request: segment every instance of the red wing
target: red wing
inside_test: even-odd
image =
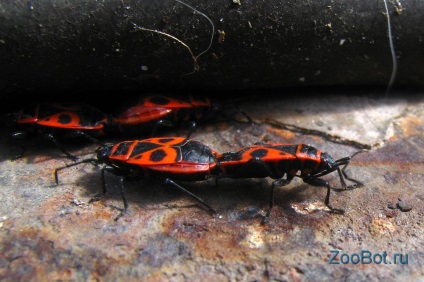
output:
[[[131,154],[134,148],[138,143],[137,141],[124,141],[114,145],[112,149],[112,153],[110,154],[109,159],[113,161],[126,162]]]
[[[128,141],[124,141],[114,145],[112,153],[109,158],[116,161],[125,162],[129,164],[133,164],[139,166],[149,166],[153,164],[166,164],[179,162],[181,159],[181,151],[180,147],[172,145],[180,144],[186,140],[185,138],[171,137],[163,137],[161,138],[153,138],[141,140]]]
[[[92,125],[86,125],[81,123],[81,117],[78,113],[72,112],[59,112],[61,113],[54,114],[37,121],[37,124],[45,126],[60,128],[79,130],[98,130],[103,128],[105,126],[101,123],[97,123]]]
[[[181,161],[181,152],[179,152],[179,148],[171,147],[160,147],[141,153],[135,156],[131,157],[125,162],[132,165],[136,165],[142,167],[149,167],[159,165],[171,165],[178,164],[179,161]]]
[[[127,109],[112,120],[115,122],[121,124],[133,125],[135,124],[146,123],[153,120],[158,120],[166,116],[173,110],[162,107],[150,107],[140,104]]]
[[[238,163],[242,162],[246,163],[256,157],[260,159],[265,162],[271,162],[285,160],[292,160],[296,159],[296,156],[280,150],[272,148],[273,147],[266,147],[258,145],[257,146],[253,146],[243,152],[241,161]]]
[[[147,107],[160,107],[168,109],[185,108],[192,108],[192,106],[190,103],[180,100],[164,96],[150,96],[145,98],[144,97],[142,104],[143,105]]]

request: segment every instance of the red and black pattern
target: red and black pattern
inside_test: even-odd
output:
[[[89,105],[66,103],[44,103],[24,107],[16,114],[13,115],[16,128],[12,134],[13,137],[20,138],[27,136],[29,134],[35,134],[51,141],[57,145],[68,158],[77,159],[67,152],[59,143],[58,139],[82,136],[91,141],[98,143],[97,139],[95,138],[104,134],[104,129],[108,121],[107,115],[98,109]],[[20,157],[25,153],[25,147],[22,152],[16,158]]]
[[[326,159],[321,158],[322,152],[313,147],[303,144],[294,145],[288,144],[263,144],[259,143],[235,152],[231,152],[222,154],[219,159],[224,174],[238,178],[245,178],[250,176],[251,178],[260,177],[270,177],[275,179],[280,178],[287,174],[290,177],[294,177],[299,170],[302,176],[306,176],[315,171],[321,169],[321,163],[325,163]],[[259,169],[266,164],[266,169]]]
[[[118,130],[123,133],[132,134],[151,130],[155,131],[157,126],[161,125],[170,126],[183,122],[196,121],[201,121],[209,118],[214,115],[214,108],[209,99],[205,97],[199,97],[191,96],[186,99],[178,99],[160,95],[155,95],[142,98],[123,107],[123,109],[114,114],[111,120],[111,127]]]
[[[217,153],[205,145],[199,142],[185,138],[175,137],[162,137],[141,140],[125,141],[108,146],[103,146],[97,150],[97,158],[93,159],[88,159],[59,168],[55,169],[55,179],[58,184],[58,171],[82,163],[91,163],[104,164],[102,170],[103,182],[104,184],[104,171],[108,171],[115,175],[121,177],[121,192],[124,204],[124,210],[117,218],[121,217],[126,211],[128,204],[123,191],[124,188],[123,183],[126,178],[141,178],[148,177],[156,179],[166,184],[170,184],[192,197],[213,212],[215,211],[200,198],[196,196],[174,181],[201,181],[219,173],[219,165],[217,161]],[[96,196],[91,201],[97,200],[102,196]],[[105,184],[103,187],[103,196],[106,192]]]
[[[107,121],[107,115],[102,112],[98,109],[88,105],[59,103],[53,103],[49,104],[39,104],[22,108],[20,112],[16,116],[16,123],[21,125],[30,124],[54,128],[60,128],[76,130],[94,130],[98,131],[103,129]]]
[[[218,166],[216,158],[217,153],[213,151],[205,145],[196,141],[178,137],[164,137],[160,138],[153,138],[141,140],[127,141],[121,142],[110,147],[106,147],[99,149],[98,154],[99,159],[105,160],[105,163],[109,163],[118,167],[130,168],[131,174],[152,175],[155,177],[171,177],[176,180],[193,181],[203,180],[214,174]]]
[[[42,103],[23,107],[18,113],[3,116],[4,123],[9,123],[13,130],[12,137],[21,139],[30,134],[41,136],[54,142],[68,158],[76,159],[60,145],[58,140],[78,136],[83,136],[93,142],[100,144],[97,138],[104,135],[113,136],[120,134],[130,135],[139,138],[150,132],[153,137],[158,127],[163,126],[169,127],[188,122],[200,122],[211,119],[218,112],[228,120],[240,112],[251,123],[253,122],[246,114],[240,111],[227,115],[224,110],[216,104],[212,104],[208,97],[190,96],[183,98],[174,98],[162,95],[153,95],[141,98],[134,102],[129,102],[114,114],[106,114],[94,107],[88,105],[68,103]],[[23,151],[16,158],[21,157],[26,150],[23,145]]]
[[[116,144],[99,148],[95,159],[89,159],[56,169],[55,174],[56,183],[58,183],[58,171],[78,164],[91,162],[104,164],[102,171],[103,178],[105,170],[121,177],[121,190],[125,208],[118,218],[124,214],[128,206],[123,190],[123,180],[128,177],[149,177],[160,180],[167,184],[171,184],[198,201],[212,211],[214,210],[201,199],[188,191],[174,181],[201,181],[211,177],[222,178],[261,178],[270,177],[277,180],[272,182],[272,186],[269,210],[264,218],[264,222],[268,218],[273,206],[274,187],[288,185],[296,177],[313,186],[320,186],[327,187],[327,192],[325,203],[330,210],[337,213],[341,213],[345,211],[332,207],[329,200],[331,187],[328,182],[320,178],[337,170],[343,189],[347,189],[345,178],[355,183],[352,187],[362,185],[362,183],[347,176],[345,170],[354,155],[337,160],[315,148],[306,144],[257,143],[251,146],[243,148],[238,151],[219,154],[200,142],[180,137],[162,137],[140,140],[124,141]],[[106,185],[102,189],[106,194]],[[97,200],[100,196],[92,199]]]
[[[311,146],[303,144],[297,144],[299,145],[274,143],[269,144],[263,143],[258,143],[252,146],[240,149],[240,151],[224,153],[217,158],[222,171],[219,177],[240,178],[262,178],[269,177],[276,179],[272,184],[270,207],[265,218],[267,219],[272,208],[273,204],[273,194],[275,186],[283,186],[287,185],[296,177],[301,178],[304,182],[314,186],[320,186],[327,187],[327,193],[325,203],[330,210],[337,213],[343,213],[343,210],[335,208],[331,205],[329,200],[331,187],[329,183],[319,177],[329,174],[334,171],[338,172],[343,189],[347,189],[345,179],[352,181],[357,186],[362,185],[362,183],[347,176],[345,170],[351,158],[359,152],[355,153],[353,156],[335,160],[329,155]],[[340,169],[341,165],[344,168]]]

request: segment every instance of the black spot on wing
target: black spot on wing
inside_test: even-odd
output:
[[[167,155],[167,154],[164,149],[159,149],[157,150],[156,150],[152,153],[150,157],[150,161],[155,162],[159,162],[163,160]]]
[[[170,142],[174,140],[176,138],[158,138],[157,142],[158,141],[160,143],[165,144]]]
[[[250,153],[250,155],[254,158],[261,158],[265,157],[268,153],[268,150],[266,149],[257,149]]]
[[[62,124],[68,124],[72,122],[72,117],[68,114],[60,114],[58,120],[59,123]]]

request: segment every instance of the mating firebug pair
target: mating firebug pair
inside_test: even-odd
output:
[[[335,160],[328,155],[313,147],[304,144],[294,145],[275,143],[258,143],[234,152],[219,154],[200,142],[180,137],[161,137],[141,140],[126,141],[111,145],[100,147],[97,151],[97,157],[70,164],[55,170],[55,179],[58,184],[58,172],[63,169],[83,163],[105,164],[102,169],[103,183],[103,194],[107,193],[104,178],[104,170],[121,177],[121,193],[124,204],[124,210],[117,218],[121,217],[127,210],[128,204],[124,194],[124,179],[130,177],[150,177],[172,185],[196,200],[211,211],[216,212],[207,203],[187,190],[175,181],[201,181],[212,177],[221,178],[261,178],[270,177],[277,180],[272,182],[272,188],[269,208],[263,221],[269,217],[273,205],[274,187],[288,185],[294,177],[298,177],[310,185],[327,187],[327,194],[325,200],[325,204],[332,212],[343,213],[342,209],[334,208],[330,203],[330,184],[319,177],[337,171],[343,188],[347,189],[345,179],[352,181],[357,187],[363,184],[347,176],[345,170],[353,156]],[[96,196],[91,200],[98,200],[101,196]]]

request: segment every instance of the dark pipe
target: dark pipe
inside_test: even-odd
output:
[[[120,0],[93,1],[89,0],[65,1],[35,1],[8,0],[0,2],[0,94],[2,98],[49,99],[53,96],[62,99],[73,99],[79,94],[97,99],[104,97],[105,93],[141,93],[147,91],[220,90],[294,87],[301,86],[386,86],[392,71],[392,66],[384,4],[381,0],[372,1],[288,0],[259,1],[247,0],[195,1],[185,2],[209,17],[215,28],[210,49],[194,61],[188,49],[181,42],[187,45],[195,56],[208,48],[212,34],[212,26],[205,17],[175,0],[140,1]],[[399,64],[395,86],[424,86],[424,42],[422,28],[424,24],[424,2],[417,0],[389,2],[392,30]],[[139,27],[163,32],[169,35],[139,29]]]

